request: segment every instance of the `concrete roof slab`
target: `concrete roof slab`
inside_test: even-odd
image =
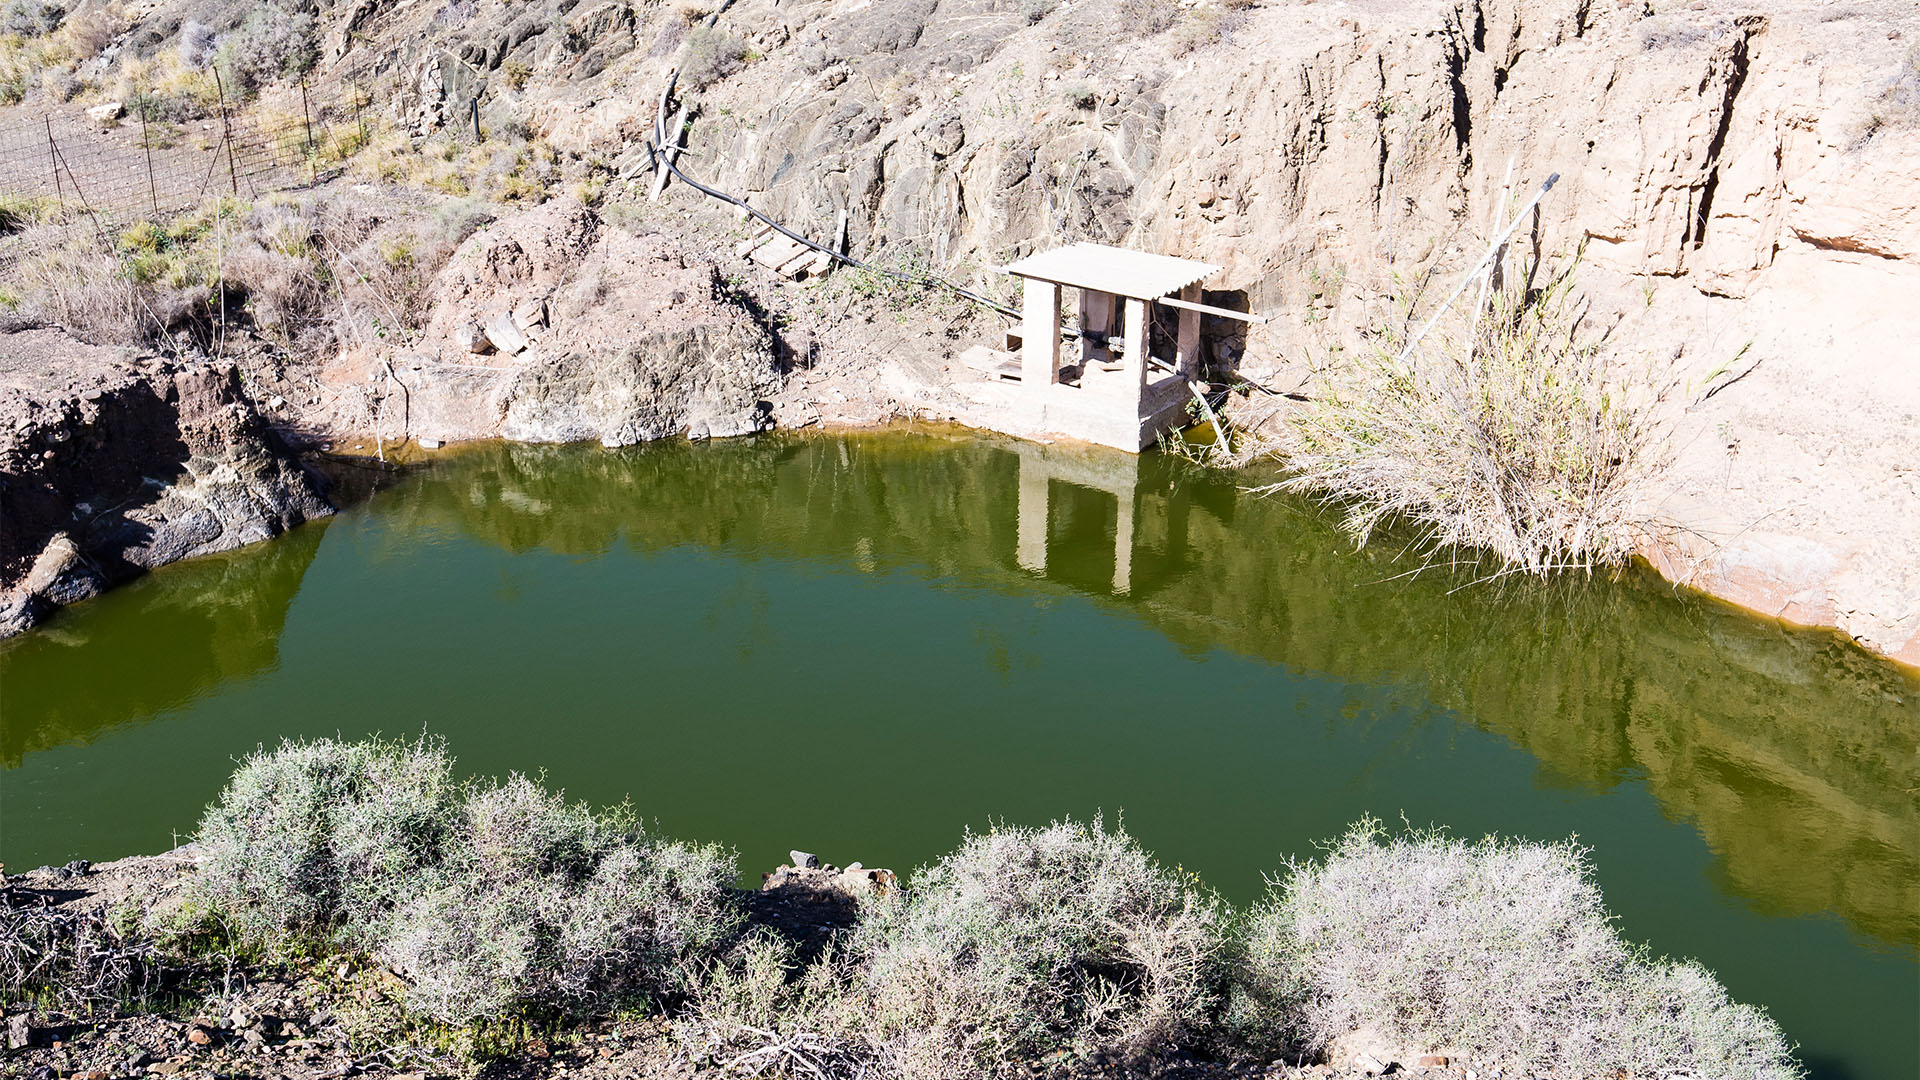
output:
[[[1221,271],[1219,266],[1168,256],[1085,242],[1038,253],[1003,268],[1003,272],[1063,285],[1143,299],[1155,299],[1175,292]]]

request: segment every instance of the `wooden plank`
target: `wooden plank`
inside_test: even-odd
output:
[[[658,202],[668,183],[671,175],[669,166],[675,162],[680,152],[689,107],[684,103],[677,112],[666,133],[667,143],[665,147],[660,148],[663,154],[664,162],[656,171],[655,182],[650,198],[651,202]]]
[[[806,250],[804,246],[783,236],[779,236],[754,251],[752,255],[753,260],[770,269],[777,269],[790,260],[801,251]]]
[[[962,352],[959,357],[963,364],[992,378],[1018,382],[1021,374],[1019,360],[1016,355],[982,346],[976,346]]]
[[[740,258],[748,257],[754,249],[758,247],[774,234],[772,227],[767,225],[762,225],[746,239],[736,246],[736,253]]]
[[[804,266],[821,254],[809,247],[801,246],[801,250],[792,258],[775,269],[777,273],[790,278],[801,272]]]
[[[1179,309],[1195,311],[1200,313],[1263,325],[1269,322],[1268,317],[1205,305],[1172,297],[1161,297],[1153,299],[1154,303]]]

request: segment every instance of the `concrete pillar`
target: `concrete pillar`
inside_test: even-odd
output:
[[[1022,384],[1026,391],[1037,397],[1058,380],[1061,320],[1060,315],[1060,288],[1053,283],[1026,277],[1024,284],[1022,335]]]
[[[1083,365],[1093,361],[1098,354],[1108,350],[1104,340],[1111,322],[1113,298],[1111,294],[1089,289],[1080,289],[1080,311],[1082,336],[1080,353]]]
[[[1113,580],[1113,589],[1116,594],[1124,595],[1130,592],[1132,554],[1133,550],[1135,505],[1135,491],[1128,490],[1117,492],[1118,504],[1115,538],[1115,566]]]
[[[1017,515],[1016,560],[1019,566],[1033,573],[1044,575],[1047,565],[1047,544],[1049,525],[1049,480],[1045,470],[1021,455]]]
[[[1147,364],[1148,358],[1147,301],[1130,297],[1125,299],[1124,366],[1136,405],[1142,397],[1147,379]]]
[[[1183,379],[1190,382],[1198,378],[1200,373],[1199,340],[1200,312],[1179,308],[1176,359],[1176,367]],[[1195,283],[1183,288],[1180,293],[1180,299],[1194,303],[1200,302],[1202,293],[1200,283]]]

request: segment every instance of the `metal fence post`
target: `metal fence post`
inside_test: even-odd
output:
[[[49,158],[56,186],[57,199],[64,205],[64,187],[60,178],[58,151],[51,128],[51,116],[47,115],[45,119],[47,137],[49,145]]]
[[[310,151],[316,149],[313,132],[313,124],[309,98],[308,81],[303,77],[301,83],[303,113],[307,145]]]
[[[223,143],[226,150],[233,196],[238,197],[237,170],[235,166],[232,145],[232,133],[224,91],[223,82],[220,77],[217,65],[212,67],[216,82],[216,87],[219,98],[223,132]]]
[[[312,116],[309,99],[308,83],[304,75],[301,81],[302,101],[308,157],[310,168],[310,184],[317,183],[317,145],[314,137]]]
[[[157,199],[157,191],[152,154],[148,131],[148,98],[144,95],[134,95],[140,113],[142,128],[142,139],[145,156],[151,202],[156,219],[160,214]]]

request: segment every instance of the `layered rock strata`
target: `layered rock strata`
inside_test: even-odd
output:
[[[175,364],[124,350],[86,346],[53,329],[15,333],[0,364],[0,636],[18,633],[57,607],[95,595],[110,585],[180,558],[219,552],[269,537],[333,511],[319,485],[257,413],[234,366],[219,363]]]

